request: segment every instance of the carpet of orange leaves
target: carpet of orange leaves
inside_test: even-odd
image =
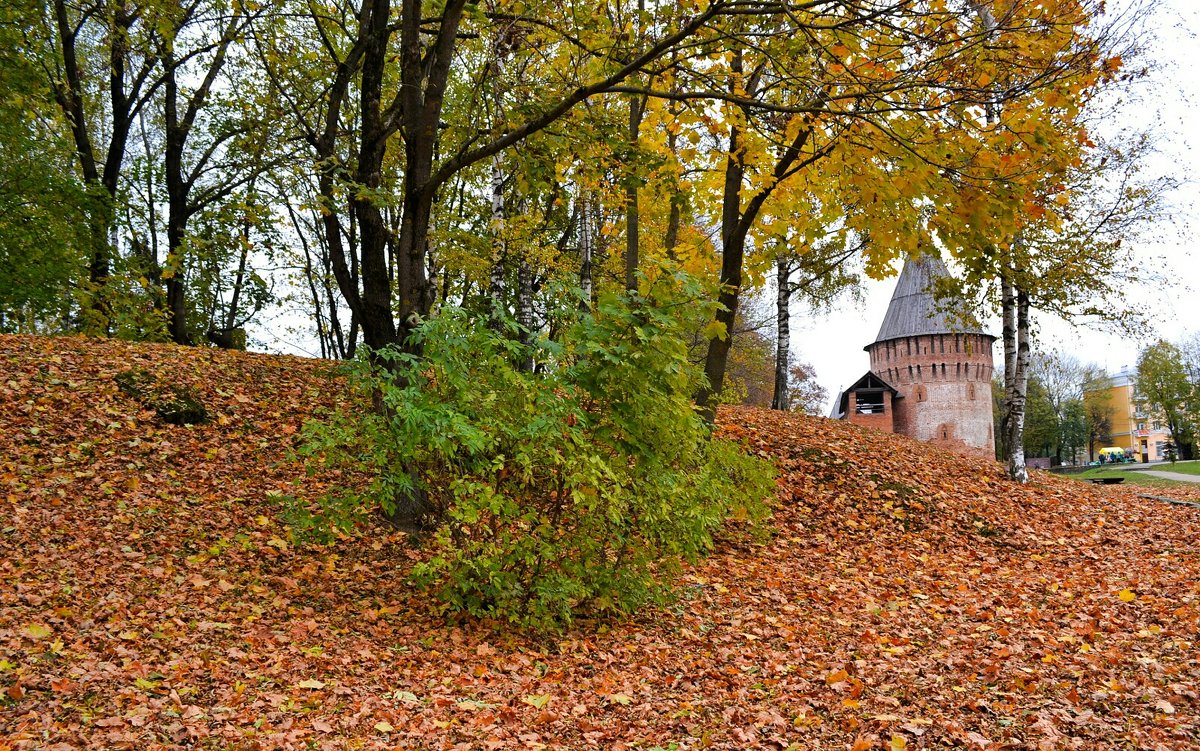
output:
[[[1200,509],[1139,498],[1135,489],[1101,488],[1038,473],[1025,488],[1007,482],[994,462],[952,456],[921,444],[837,422],[750,410],[723,412],[724,431],[776,460],[781,473],[772,536],[759,544],[733,537],[681,578],[677,603],[618,624],[581,623],[564,635],[518,634],[498,624],[448,619],[405,578],[421,551],[380,529],[330,546],[295,547],[280,516],[279,495],[320,493],[291,454],[299,426],[340,392],[328,363],[281,357],[72,339],[0,338],[0,749],[503,749],[507,748],[698,749],[1180,749],[1200,747]],[[117,389],[112,376],[137,365],[199,390],[214,417],[206,426],[169,427]]]

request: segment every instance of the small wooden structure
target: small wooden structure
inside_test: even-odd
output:
[[[853,423],[876,428],[894,433],[894,408],[895,400],[901,397],[896,389],[874,373],[868,372],[842,393],[836,406],[833,417],[847,420]]]

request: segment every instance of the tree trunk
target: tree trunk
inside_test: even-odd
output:
[[[285,196],[284,203],[293,229],[304,253],[305,263],[304,272],[309,289],[313,307],[313,314],[321,347],[321,357],[326,358],[341,357],[344,353],[341,334],[336,315],[336,306],[328,282],[328,252],[323,243],[323,237],[318,234],[316,241],[321,252],[317,260],[321,263],[322,279],[320,287],[317,281],[317,268],[312,259],[312,250],[305,227],[301,223],[298,213],[290,201]],[[328,299],[329,310],[325,311],[326,300],[322,296],[322,290]]]
[[[677,249],[679,232],[682,219],[682,195],[677,191],[671,195],[667,225],[664,238],[665,253],[668,259],[677,262],[678,258]]]
[[[790,278],[789,259],[782,254],[776,259],[777,285],[776,310],[777,328],[777,340],[776,344],[774,389],[772,409],[786,411],[789,407],[789,383],[790,313],[789,307],[790,297]]]
[[[177,90],[173,68],[168,74],[165,99],[166,123],[164,165],[164,176],[168,197],[167,238],[167,258],[166,267],[170,274],[165,274],[168,329],[171,338],[176,344],[189,345],[194,343],[189,330],[186,294],[186,264],[183,256],[188,214],[188,191],[183,174],[182,158],[187,133],[178,121],[176,108]]]
[[[724,333],[710,339],[705,362],[706,383],[696,395],[696,404],[701,415],[710,426],[715,422],[716,404],[722,390],[739,300],[746,240],[750,229],[765,203],[780,184],[799,169],[812,163],[820,156],[813,154],[801,162],[800,156],[812,133],[811,127],[800,128],[775,161],[771,174],[772,180],[759,189],[742,205],[742,189],[745,172],[745,148],[742,143],[745,124],[735,119],[731,124],[723,189],[721,222],[722,260],[716,322],[722,326]],[[760,68],[745,80],[745,94],[752,97],[757,93]],[[738,50],[730,67],[739,78],[743,70],[743,52]],[[750,111],[744,109],[745,123],[751,119]]]
[[[580,287],[582,291],[585,305],[590,308],[594,293],[593,284],[593,238],[591,230],[591,211],[588,199],[582,195],[579,199],[578,221],[580,257]]]
[[[701,415],[708,424],[714,424],[718,397],[722,390],[740,294],[745,238],[745,232],[741,230],[741,190],[744,173],[744,156],[739,125],[730,125],[729,148],[726,164],[722,212],[722,259],[719,282],[718,308],[714,320],[723,327],[723,332],[709,340],[704,369],[706,382],[695,399]]]
[[[191,205],[190,196],[195,176],[188,177],[184,168],[184,152],[199,112],[204,106],[219,73],[225,64],[227,51],[237,33],[242,16],[235,12],[228,20],[201,82],[190,95],[181,99],[177,76],[178,62],[175,58],[172,43],[166,44],[163,59],[165,69],[164,84],[164,178],[168,194],[167,247],[168,266],[173,272],[166,280],[168,327],[172,340],[181,345],[192,345],[194,341],[189,329],[186,293],[186,266],[183,255],[188,221],[199,207]],[[173,29],[172,37],[180,30]]]
[[[1029,339],[1029,298],[1026,292],[1005,279],[1002,283],[1002,306],[1004,323],[1006,419],[1005,429],[1008,448],[1007,470],[1010,478],[1022,484],[1029,482],[1023,443],[1030,354]]]
[[[389,231],[381,208],[375,198],[382,182],[387,143],[391,130],[383,115],[382,106],[383,87],[389,54],[388,43],[390,35],[390,0],[367,0],[363,27],[364,46],[359,94],[359,113],[361,128],[354,180],[356,184],[352,209],[358,227],[362,291],[359,310],[365,343],[374,350],[397,343],[397,331],[392,314],[392,276],[389,272],[388,253]]]
[[[207,337],[222,349],[245,349],[244,330],[239,333],[240,325],[247,321],[238,322],[238,311],[246,278],[246,271],[251,244],[251,235],[252,225],[249,217],[244,215],[243,218],[238,268],[234,280],[226,313],[220,329],[210,328]],[[314,311],[321,342],[322,357],[325,356],[326,349],[325,336],[321,334],[322,324],[319,307]],[[306,276],[312,284],[312,271],[307,242],[304,242]],[[311,286],[311,290],[314,297],[314,306],[317,300],[315,286]],[[255,185],[252,180],[250,190],[252,194]]]
[[[639,233],[640,215],[638,179],[633,175],[627,175],[626,198],[626,241],[625,264],[625,290],[632,292],[638,289],[637,273],[639,265]],[[629,152],[632,161],[636,161],[636,152],[640,135],[640,127],[645,104],[645,97],[632,96],[629,103],[629,119],[628,124]],[[627,164],[626,168],[632,168],[633,164]]]
[[[420,346],[410,336],[430,310],[435,301],[428,284],[426,264],[431,216],[438,183],[432,179],[437,136],[460,23],[466,0],[449,0],[442,10],[437,34],[428,45],[422,42],[422,0],[403,0],[400,27],[401,32],[399,109],[405,148],[403,196],[403,217],[397,242],[397,311],[400,329],[392,334],[393,341],[398,337],[410,354],[420,354]],[[364,264],[364,282],[367,274]]]
[[[439,29],[429,46],[422,42],[422,0],[403,0],[400,18],[400,84],[396,102],[405,151],[402,214],[395,250],[398,327],[392,316],[392,290],[385,268],[368,267],[366,229],[359,215],[363,252],[362,274],[364,289],[364,304],[361,312],[364,341],[373,348],[388,344],[400,344],[406,353],[419,356],[423,346],[412,335],[435,303],[434,290],[430,289],[426,263],[430,224],[437,185],[432,180],[438,129],[459,26],[466,0],[449,0],[442,9]],[[422,530],[437,522],[436,509],[421,488],[395,499],[394,510],[384,517],[395,527],[408,530]],[[387,53],[388,32],[380,31],[377,63],[374,48],[369,49],[364,59],[363,89],[370,87],[377,107]],[[381,126],[374,148],[379,160],[372,163],[381,171],[384,150],[390,130]],[[388,0],[376,0],[383,7],[374,22],[382,29],[389,29]],[[368,133],[367,110],[364,99],[364,144]],[[373,287],[379,289],[379,296],[372,294]]]
[[[491,211],[492,251],[488,292],[489,318],[491,327],[499,332],[506,309],[503,298],[505,270],[504,206],[502,158],[499,154],[492,158],[491,191]]]
[[[533,340],[534,318],[533,304],[534,286],[533,271],[527,258],[522,258],[518,267],[517,294],[517,320],[520,340],[524,347],[523,354],[518,365],[524,372],[532,372],[534,367],[531,345]]]
[[[682,211],[683,197],[678,184],[678,180],[674,180],[672,186],[667,224],[664,239],[664,249],[667,258],[673,262],[678,262],[677,249],[680,228],[682,221]],[[669,129],[667,136],[667,148],[672,154],[677,156],[678,146],[678,129]],[[674,118],[678,113],[678,103],[672,100],[668,104],[668,111]]]
[[[89,195],[89,225],[92,246],[88,261],[87,315],[84,329],[107,335],[111,330],[111,306],[106,288],[111,274],[110,260],[116,248],[112,237],[115,226],[118,185],[139,90],[128,91],[126,76],[129,31],[137,21],[137,15],[129,12],[123,0],[118,0],[104,7],[102,12],[87,14],[101,26],[97,29],[85,28],[89,18],[71,19],[65,0],[54,0],[53,11],[63,80],[55,82],[55,97],[69,125],[83,180]],[[78,60],[77,40],[81,33],[86,40],[91,33],[111,40],[103,74],[107,74],[107,85],[97,80],[97,90],[106,92],[109,121],[103,124],[90,122],[84,75],[88,68]],[[108,133],[108,141],[102,162],[92,142],[93,132]]]
[[[497,332],[502,331],[504,318],[507,312],[504,296],[506,254],[504,185],[505,181],[503,152],[491,156],[491,212],[492,252],[488,293],[489,299],[489,324]],[[507,36],[503,30],[498,30],[491,46],[490,78],[491,96],[494,108],[491,127],[494,132],[500,132],[502,128],[501,115],[504,111],[504,76]]]

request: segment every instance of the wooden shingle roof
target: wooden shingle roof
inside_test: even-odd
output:
[[[975,316],[967,309],[970,304],[965,301],[942,301],[941,306],[931,290],[934,280],[949,275],[941,259],[934,257],[910,258],[905,263],[875,342],[920,335],[951,333],[987,334],[975,322]],[[964,318],[972,323],[964,325]]]

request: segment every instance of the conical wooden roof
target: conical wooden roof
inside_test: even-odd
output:
[[[950,275],[941,259],[936,257],[923,256],[907,258],[901,273],[875,343],[912,336],[935,334],[981,334],[989,336],[977,323],[974,314],[969,311],[970,303],[962,300],[944,300],[940,306],[933,293],[933,285],[936,279]]]

